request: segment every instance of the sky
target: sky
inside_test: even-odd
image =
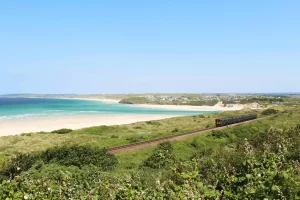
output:
[[[57,94],[70,93],[74,94],[141,93],[243,93],[300,92],[300,0],[213,0],[114,0],[110,1],[98,0],[51,0],[45,1],[26,0],[0,1],[0,94],[25,93]]]

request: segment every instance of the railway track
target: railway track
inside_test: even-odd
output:
[[[156,145],[164,142],[171,141],[179,140],[186,137],[193,136],[205,133],[209,131],[216,130],[222,130],[226,128],[248,123],[266,118],[274,117],[278,115],[279,114],[274,114],[276,115],[272,115],[251,120],[233,124],[226,126],[210,128],[199,130],[188,132],[176,135],[169,136],[161,138],[158,138],[150,140],[125,145],[114,147],[109,148],[108,151],[113,154],[122,152],[126,151],[135,150],[150,146]]]

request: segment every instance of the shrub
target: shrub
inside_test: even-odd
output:
[[[223,131],[212,131],[212,134],[208,135],[208,136],[216,138],[228,138],[229,137],[228,133],[227,133]]]
[[[206,126],[206,128],[210,128],[214,127],[214,124],[212,123],[208,123]]]
[[[111,170],[115,168],[117,164],[117,160],[113,154],[110,154],[106,148],[83,146],[73,145],[75,146],[64,146],[57,148],[52,148],[45,150],[47,151],[42,152],[41,157],[45,163],[56,163],[60,165],[69,166],[73,166],[82,167],[86,165],[90,165],[91,164],[99,167],[103,170]]]
[[[160,125],[162,124],[156,121],[146,121],[146,124],[159,126]]]
[[[200,148],[206,145],[205,144],[205,143],[202,138],[198,137],[195,137],[190,144],[195,148]]]
[[[176,128],[172,130],[173,133],[178,132],[180,131],[178,130],[180,129]]]
[[[50,133],[54,133],[61,134],[66,134],[71,132],[74,130],[70,129],[64,128],[63,129],[55,130]]]
[[[140,126],[136,126],[136,127],[133,128],[135,129],[142,129],[144,128]]]
[[[137,135],[133,135],[135,136],[131,136],[125,139],[128,141],[130,142],[128,143],[134,143],[146,140],[149,139],[147,137],[140,135],[141,136]]]
[[[175,162],[175,158],[173,154],[173,148],[171,143],[169,142],[165,142],[160,144],[159,145],[154,151],[153,154],[144,161],[144,166],[146,166],[154,169],[158,169],[166,166]]]
[[[278,111],[274,109],[268,109],[264,110],[261,114],[264,115],[269,115],[276,114]]]
[[[39,159],[39,155],[35,154],[21,153],[17,154],[17,155],[6,161],[5,162],[2,167],[0,171],[0,183],[4,178],[8,178],[12,179],[24,171],[26,171],[31,168],[34,163]]]
[[[88,165],[93,165],[104,171],[111,170],[115,168],[117,164],[117,158],[112,154],[108,153],[107,149],[98,147],[80,146],[74,145],[76,146],[65,146],[53,148],[50,148],[43,152],[31,154],[27,153],[20,153],[5,162],[0,170],[0,181],[7,178],[12,179],[23,172],[28,170],[32,167],[39,168],[44,164],[55,163],[59,165],[69,166],[73,166],[82,167]]]

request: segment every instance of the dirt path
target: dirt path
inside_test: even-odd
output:
[[[222,130],[228,128],[226,127],[231,127],[236,126],[242,124],[244,124],[263,119],[277,116],[277,114],[275,115],[273,115],[259,118],[252,120],[242,122],[226,126],[220,127],[211,128],[207,129],[200,130],[184,133],[178,135],[168,136],[163,138],[159,138],[141,142],[131,144],[115,147],[109,148],[108,151],[113,154],[122,152],[126,151],[135,150],[143,148],[150,146],[156,145],[167,141],[172,141],[179,140],[186,137],[193,136],[201,134],[214,130]]]

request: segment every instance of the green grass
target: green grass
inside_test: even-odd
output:
[[[248,124],[243,124],[225,129],[221,131],[223,137],[214,137],[211,131],[197,136],[191,136],[183,139],[179,141],[175,141],[171,142],[174,148],[174,154],[176,155],[176,159],[184,161],[189,160],[196,152],[212,149],[218,148],[221,146],[226,146],[228,149],[235,148],[238,141],[244,140],[244,138],[248,138],[255,137],[258,133],[271,129],[269,128],[287,129],[295,126],[300,123],[300,110],[290,111],[280,114],[279,116],[256,121]],[[141,150],[131,151],[120,153],[116,155],[119,161],[119,166],[116,171],[127,171],[125,170],[133,171],[138,170],[139,167],[143,162],[153,151],[154,147],[148,147]],[[228,113],[223,113],[218,115],[226,116],[231,115]]]
[[[188,102],[176,101],[164,101],[154,100],[150,100],[144,97],[128,97],[130,98],[125,98],[120,101],[120,103],[127,104],[145,104],[164,105],[183,105],[202,106],[213,106],[217,104],[218,102],[218,100],[189,100]],[[189,95],[187,96],[191,98],[196,97],[194,96],[189,96]],[[177,94],[176,96],[178,96]],[[187,97],[186,95],[185,97]]]
[[[177,117],[163,120],[155,121],[140,122],[126,125],[104,126],[99,126],[75,130],[67,134],[45,133],[47,132],[23,134],[15,136],[10,136],[0,137],[0,155],[13,155],[19,152],[31,152],[43,150],[47,148],[66,144],[93,145],[103,147],[112,147],[155,138],[159,138],[171,135],[175,135],[190,131],[203,129],[209,126],[210,127],[214,127],[214,119],[218,117],[224,117],[236,115],[247,112],[249,113],[249,111],[237,111],[233,112],[225,112],[213,114],[200,115],[196,116]]]

